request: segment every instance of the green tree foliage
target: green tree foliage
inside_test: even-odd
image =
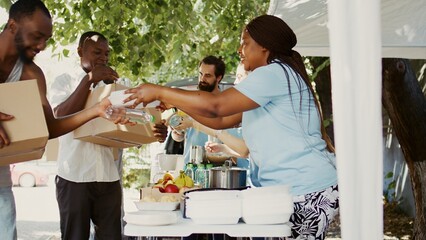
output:
[[[139,189],[148,186],[150,179],[150,170],[151,168],[150,163],[145,160],[145,158],[141,157],[142,153],[148,145],[144,145],[140,147],[135,147],[124,149],[123,162],[123,171],[122,184],[124,188],[128,188]]]
[[[133,80],[135,84],[147,81],[157,83],[163,83],[185,77],[196,75],[197,64],[201,58],[210,54],[222,56],[227,65],[228,72],[234,72],[238,61],[237,49],[239,45],[241,31],[244,25],[255,16],[266,13],[269,4],[269,0],[190,0],[186,1],[172,0],[152,0],[148,1],[132,0],[80,0],[76,1],[60,0],[43,0],[55,18],[53,36],[51,43],[54,48],[76,42],[82,33],[89,30],[101,31],[110,41],[112,51],[110,64],[116,68],[120,75],[125,76]],[[9,7],[11,1],[1,0],[0,7]],[[74,49],[68,49],[58,54],[65,57],[69,51]]]
[[[0,0],[0,8],[7,9],[9,9],[12,3],[10,0]]]
[[[265,14],[269,5],[269,0],[159,0],[142,1],[138,0],[78,0],[74,1],[64,0],[43,0],[54,18],[53,36],[49,43],[56,51],[56,57],[66,57],[76,49],[65,49],[59,52],[58,47],[75,43],[83,32],[93,30],[103,33],[109,40],[112,49],[110,57],[110,63],[120,75],[132,79],[134,85],[144,82],[162,83],[182,78],[197,75],[197,67],[199,60],[208,55],[221,56],[225,61],[228,73],[234,72],[239,61],[237,50],[240,40],[241,30],[248,21],[258,15]],[[138,149],[132,148],[126,151],[124,164],[123,183],[125,187],[138,188],[145,185],[149,182],[149,169],[143,160],[137,156]],[[0,8],[9,9],[14,0],[0,0]]]

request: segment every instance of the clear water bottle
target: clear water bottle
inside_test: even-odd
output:
[[[177,113],[175,113],[171,116],[170,117],[168,121],[170,126],[174,128],[175,127],[176,127],[182,123],[183,121],[183,116],[181,116]]]
[[[188,163],[186,166],[185,171],[185,175],[189,176],[191,179],[195,180],[195,178],[194,167],[192,163]]]
[[[176,127],[180,125],[183,121],[183,116],[177,112],[170,116],[170,118],[168,120],[168,125],[174,129]],[[183,134],[185,132],[182,130],[177,130],[175,129],[179,134]]]
[[[113,121],[119,117],[125,118],[129,118],[129,121],[132,122],[139,124],[151,123],[155,122],[155,117],[149,113],[143,110],[139,109],[133,109],[121,107],[117,107],[111,106],[106,109],[105,114],[107,119]]]
[[[195,184],[200,186],[201,188],[205,188],[206,177],[206,173],[205,169],[204,164],[198,164],[195,173]]]

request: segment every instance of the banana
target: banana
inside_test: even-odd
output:
[[[163,175],[162,182],[163,180],[163,184],[167,183],[170,179],[171,180],[173,181],[174,179],[173,175],[168,172],[167,172]]]
[[[174,184],[180,189],[184,187],[186,187],[190,188],[194,186],[194,182],[193,182],[192,178],[186,175],[183,170],[181,170],[179,176],[175,179]]]
[[[180,189],[185,186],[185,181],[186,183],[185,176],[186,176],[183,170],[181,170],[179,175],[175,180],[174,182],[177,187],[178,185],[179,190]]]
[[[192,188],[194,185],[193,179],[190,177],[184,174],[185,178],[185,186],[189,188]]]

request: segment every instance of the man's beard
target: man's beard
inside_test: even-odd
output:
[[[207,83],[205,84],[201,84],[204,82],[199,82],[198,85],[198,89],[202,91],[212,92],[216,87],[216,85],[214,84],[212,85]]]
[[[26,54],[26,48],[23,41],[21,32],[19,31],[18,31],[15,37],[15,43],[19,56],[20,60],[24,62],[25,63],[31,63],[33,60],[33,58],[28,57]]]

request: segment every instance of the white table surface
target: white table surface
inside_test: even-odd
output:
[[[291,235],[291,228],[286,224],[262,225],[245,224],[243,221],[237,224],[221,225],[211,224],[207,225],[201,224],[196,224],[190,219],[183,219],[180,211],[175,211],[178,217],[177,223],[169,225],[153,226],[127,224],[124,228],[124,234],[127,236],[134,236],[145,237],[149,236],[156,237],[184,237],[196,233],[202,234],[215,233],[226,234],[232,237],[283,237]]]

